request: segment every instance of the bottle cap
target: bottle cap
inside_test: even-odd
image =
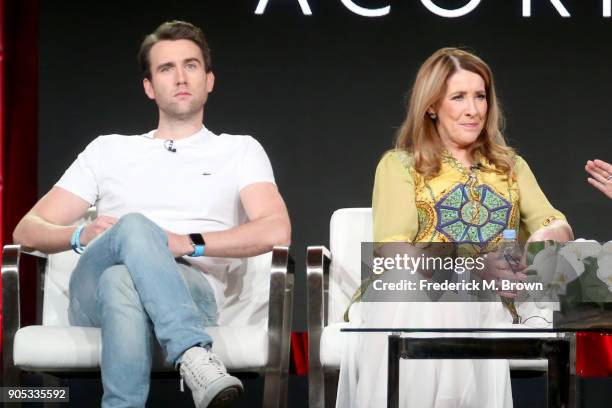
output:
[[[503,239],[506,240],[516,240],[517,236],[516,230],[512,229],[507,229],[503,231]]]

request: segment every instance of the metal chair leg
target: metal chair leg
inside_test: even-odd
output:
[[[548,348],[545,353],[548,359],[548,382],[547,386],[548,392],[548,406],[552,407],[569,408],[569,402],[570,375],[569,362],[569,344],[566,342],[553,344],[544,346]]]
[[[392,408],[399,408],[399,377],[400,355],[400,346],[401,338],[397,335],[390,335],[388,341],[388,368],[387,391],[387,407]]]

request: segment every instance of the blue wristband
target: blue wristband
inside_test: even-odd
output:
[[[81,224],[76,228],[71,237],[71,247],[77,254],[81,254],[84,252],[85,246],[81,245],[80,240],[80,236],[86,225],[85,224]]]
[[[188,256],[192,257],[199,257],[204,255],[205,249],[205,245],[194,245],[194,252]]]

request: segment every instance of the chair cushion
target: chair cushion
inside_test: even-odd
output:
[[[322,366],[329,369],[339,369],[340,365],[341,356],[345,347],[343,343],[345,342],[346,336],[357,335],[356,333],[346,333],[339,331],[345,327],[350,327],[349,323],[341,322],[343,323],[334,323],[325,327],[322,332],[320,346],[320,358]]]
[[[510,359],[509,364],[511,370],[524,370],[543,371],[547,371],[548,367],[547,360],[527,359]],[[487,333],[485,337],[507,337],[530,338],[549,338],[556,337],[557,333],[510,333],[506,332],[504,333]],[[500,324],[496,326],[499,328],[534,328],[534,326],[521,324],[519,325],[514,325],[509,323],[504,325]]]
[[[514,370],[542,371],[545,372],[548,368],[548,360],[523,359],[513,359],[509,361],[510,369]]]
[[[99,328],[67,326],[27,326],[17,331],[14,342],[14,364],[25,370],[40,371],[86,371],[99,369],[101,352],[101,337]],[[266,328],[253,326],[239,327],[211,327],[206,329],[213,339],[213,350],[221,359],[230,371],[263,371],[267,362],[268,349]],[[154,371],[172,371],[172,367],[163,363],[162,353],[158,350],[154,359]]]

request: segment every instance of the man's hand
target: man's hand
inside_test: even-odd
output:
[[[80,243],[84,246],[88,245],[91,241],[99,235],[104,232],[115,224],[118,220],[117,218],[108,216],[99,216],[92,222],[85,227],[82,232],[80,236]]]
[[[168,239],[168,246],[172,254],[176,258],[191,254],[194,252],[194,248],[191,244],[191,241],[188,235],[183,235],[174,233],[169,231],[165,231],[167,235]]]

